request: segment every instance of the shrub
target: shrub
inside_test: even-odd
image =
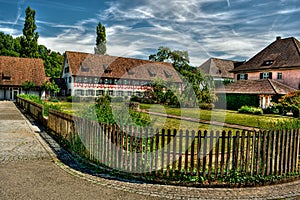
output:
[[[214,108],[214,104],[210,103],[200,103],[199,106],[199,108],[206,110],[212,110]]]
[[[270,106],[268,107],[264,109],[263,108],[263,113],[266,114],[279,114],[279,110],[280,109],[276,108],[276,106]]]
[[[48,101],[53,102],[58,102],[60,101],[56,98],[52,98]]]
[[[69,96],[66,98],[67,102],[72,102],[73,98],[72,96]]]
[[[260,108],[258,108],[250,106],[242,106],[239,110],[238,108],[238,112],[241,113],[252,114],[257,115],[261,115],[263,114],[263,110]]]
[[[133,95],[132,97],[131,95],[130,101],[137,102],[141,101],[140,100],[138,96]]]
[[[236,94],[225,94],[227,95],[222,94],[218,94],[218,100],[215,104],[217,109],[218,108],[224,108],[225,104],[226,105],[226,109],[231,110],[237,110],[243,106],[247,106],[258,107],[259,105],[259,97],[258,95],[254,95]]]

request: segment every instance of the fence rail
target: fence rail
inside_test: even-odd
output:
[[[132,127],[119,127],[115,125],[103,125],[96,122],[76,117],[50,109],[46,127],[53,132],[59,137],[64,139],[78,153],[94,162],[105,165],[112,168],[141,175],[148,174],[171,176],[178,176],[178,174],[187,174],[200,176],[210,179],[210,177],[222,177],[229,174],[232,170],[253,176],[258,175],[266,176],[271,175],[281,175],[300,172],[299,162],[300,150],[300,130],[257,131],[259,132],[245,131],[228,132],[222,131],[202,131],[151,129]],[[19,98],[18,103],[23,109],[28,109],[28,105]]]

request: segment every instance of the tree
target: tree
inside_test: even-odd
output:
[[[275,108],[278,108],[284,113],[291,111],[292,111],[294,117],[299,117],[300,111],[300,92],[299,90],[297,91],[286,94],[282,99],[279,99],[279,103],[274,105],[277,107]]]
[[[102,25],[100,21],[96,29],[97,36],[96,41],[96,47],[94,48],[95,52],[95,54],[99,54],[103,55],[106,54],[106,31],[105,26]]]
[[[37,27],[35,23],[35,10],[32,9],[28,6],[26,10],[26,14],[24,26],[23,31],[23,35],[21,38],[21,45],[22,49],[21,50],[21,57],[25,57],[34,58],[38,57],[38,43],[37,41],[39,36],[37,32],[34,31],[38,28]]]
[[[26,92],[28,94],[30,90],[31,89],[35,87],[35,86],[34,82],[32,82],[28,80],[26,81],[22,84],[23,88]]]
[[[47,92],[50,92],[50,96],[51,98],[52,94],[56,94],[60,92],[60,88],[59,87],[54,81],[53,79],[52,82],[48,81],[45,81],[42,85],[41,87]]]
[[[213,103],[216,99],[216,95],[211,91],[212,87],[209,83],[209,77],[207,76],[201,71],[190,65],[189,60],[188,51],[182,51],[176,50],[172,51],[169,47],[159,47],[158,52],[149,56],[150,60],[162,62],[171,62],[176,70],[186,79],[187,83],[183,83],[183,91],[181,95],[181,101],[186,102],[186,106],[195,106],[198,102],[198,104],[203,103]],[[195,95],[196,99],[192,97]]]

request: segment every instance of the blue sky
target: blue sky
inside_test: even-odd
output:
[[[161,0],[157,1],[149,0],[91,0],[87,1],[77,0],[68,1],[48,0],[0,0],[1,11],[0,16],[0,31],[17,36],[22,35],[26,6],[31,6],[36,12],[36,19],[39,35],[39,43],[43,44],[52,50],[63,52],[67,50],[93,53],[96,35],[95,30],[99,21],[106,26],[107,36],[107,53],[111,55],[147,59],[149,55],[155,53],[159,46],[166,46],[172,49],[185,50],[189,52],[191,64],[198,66],[211,57],[216,57],[225,59],[246,60],[275,40],[276,36],[300,38],[300,0],[294,0],[173,0]]]

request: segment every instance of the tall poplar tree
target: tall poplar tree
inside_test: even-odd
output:
[[[99,22],[96,30],[97,35],[96,42],[96,47],[94,48],[95,52],[95,54],[99,54],[103,55],[106,54],[106,31],[105,26],[102,25],[101,22]]]
[[[21,57],[27,57],[31,58],[38,57],[38,41],[39,34],[36,32],[34,31],[38,28],[37,27],[35,23],[35,16],[36,12],[28,6],[26,10],[26,14],[24,26],[23,31],[23,35],[20,42],[21,44]]]

